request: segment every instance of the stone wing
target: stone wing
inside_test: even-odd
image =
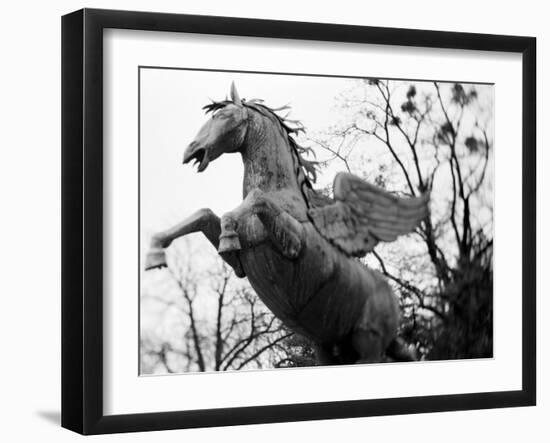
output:
[[[389,242],[393,241],[399,236],[411,232],[428,214],[429,192],[419,197],[401,197],[394,195],[383,189],[369,183],[351,173],[338,173],[334,181],[334,203],[324,206],[310,209],[308,213],[316,228],[325,238],[348,254],[354,256],[363,256],[372,250],[379,241]]]

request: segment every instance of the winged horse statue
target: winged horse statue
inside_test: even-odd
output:
[[[324,196],[312,187],[315,177],[314,164],[303,157],[306,148],[300,147],[292,136],[304,127],[293,127],[292,122],[279,115],[260,100],[241,100],[233,82],[229,99],[209,104],[203,108],[210,117],[184,152],[183,163],[196,161],[199,173],[222,154],[240,153],[244,164],[243,201],[237,208],[219,217],[209,209],[201,209],[179,224],[153,236],[145,264],[146,270],[166,266],[165,249],[177,238],[193,232],[202,232],[239,277],[247,277],[251,285],[268,308],[292,330],[315,342],[318,364],[342,364],[413,360],[414,355],[397,336],[400,314],[397,298],[383,275],[360,262],[359,258],[367,254],[380,242],[389,242],[412,231],[428,214],[429,194],[409,198],[396,196],[349,173],[338,173],[334,180],[334,199]]]

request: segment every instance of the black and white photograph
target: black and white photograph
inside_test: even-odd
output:
[[[222,71],[158,66],[138,67],[139,210],[139,376],[225,371],[278,370],[303,367],[400,363],[425,364],[431,361],[493,358],[494,116],[495,84],[429,79],[362,78],[281,73]]]
[[[550,29],[543,2],[528,0],[514,5],[466,0],[451,5],[435,0],[375,2],[224,1],[193,2],[132,0],[6,2],[2,10],[2,156],[0,177],[2,193],[2,353],[0,442],[74,443],[91,437],[93,442],[332,443],[344,440],[390,443],[549,442],[550,384],[543,379],[550,367],[550,275],[544,271],[550,266],[550,156],[543,142],[550,117]]]

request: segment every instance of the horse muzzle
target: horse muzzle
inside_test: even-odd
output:
[[[198,165],[197,172],[201,172],[205,170],[208,165],[209,160],[206,148],[197,146],[199,145],[195,142],[192,142],[189,146],[184,153],[183,164],[187,164],[192,160],[194,160],[194,165]]]

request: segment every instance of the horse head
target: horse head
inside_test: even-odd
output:
[[[206,112],[212,112],[212,116],[201,128],[195,138],[189,145],[184,153],[183,163],[185,164],[193,160],[198,164],[198,172],[204,171],[209,163],[225,153],[233,153],[239,151],[244,141],[247,130],[248,112],[239,96],[234,83],[231,84],[231,100],[227,100],[210,104],[205,106]]]

